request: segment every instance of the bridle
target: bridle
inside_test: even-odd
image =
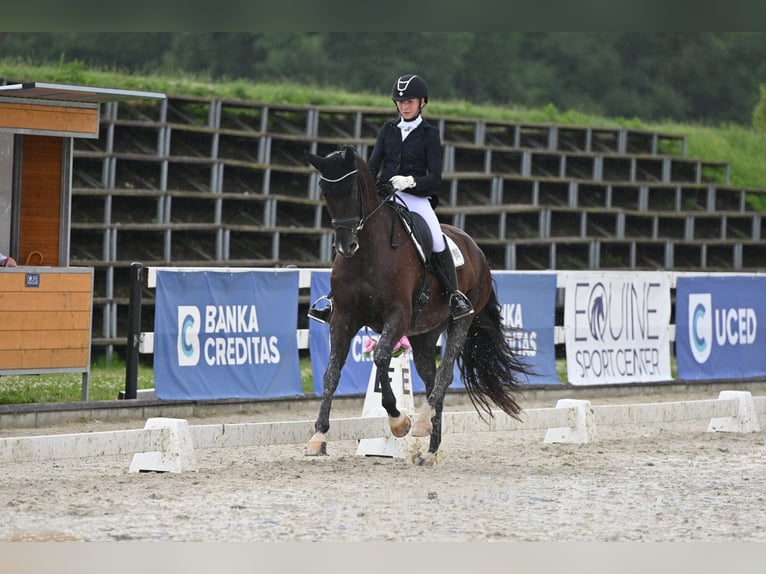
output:
[[[363,214],[363,199],[359,184],[359,176],[354,185],[357,197],[357,214],[353,216],[331,219],[332,227],[337,230],[342,229],[346,230],[355,235],[362,230],[365,224],[376,211],[385,204],[383,202],[379,203],[371,212],[366,215]],[[320,180],[330,183],[338,183],[349,177],[358,173],[358,169],[355,169],[338,178],[334,179],[328,178],[320,174]]]

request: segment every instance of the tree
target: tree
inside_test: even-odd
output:
[[[753,111],[752,118],[752,124],[755,129],[762,132],[766,132],[766,85],[762,84],[759,86],[760,96],[760,100]]]
[[[219,79],[246,79],[258,82],[294,82],[336,88],[351,92],[388,93],[395,78],[402,73],[419,73],[427,80],[435,100],[459,99],[480,103],[542,107],[551,104],[562,110],[573,110],[615,117],[638,117],[646,121],[671,119],[677,121],[750,123],[760,84],[766,77],[766,32],[636,32],[602,33],[520,32],[496,33],[458,32],[355,32],[185,33],[181,32],[133,33],[36,33],[4,32],[0,37],[0,57],[23,58],[37,64],[73,64],[131,72],[151,72],[161,69],[170,74],[194,74]]]

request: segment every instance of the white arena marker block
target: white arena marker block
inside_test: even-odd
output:
[[[578,444],[587,443],[594,439],[596,429],[590,401],[585,400],[565,399],[561,399],[557,401],[556,408],[562,408],[571,409],[572,415],[571,421],[569,426],[548,429],[543,443],[565,443]]]
[[[409,359],[403,356],[391,360],[389,368],[389,378],[396,400],[398,409],[403,413],[414,417],[414,402]],[[356,454],[360,456],[376,456],[398,458],[405,458],[412,442],[416,440],[408,433],[405,437],[397,438],[389,433],[386,437],[360,439]],[[376,387],[376,368],[373,363],[363,407],[362,418],[377,417],[388,417],[387,413],[382,406],[382,395],[380,389]]]
[[[760,432],[758,417],[752,395],[749,391],[720,391],[718,400],[735,399],[739,402],[736,416],[711,418],[708,428],[708,432],[732,432],[739,433]]]
[[[147,471],[179,473],[198,470],[191,432],[187,420],[159,417],[147,419],[144,429],[166,428],[169,432],[167,441],[162,450],[149,452],[137,453],[133,456],[129,471],[131,473]]]

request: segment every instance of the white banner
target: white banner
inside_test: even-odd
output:
[[[671,380],[670,359],[670,276],[665,273],[610,272],[612,273],[573,274],[566,280],[564,320],[568,381],[576,385],[664,381]]]

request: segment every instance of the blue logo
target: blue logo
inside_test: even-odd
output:
[[[200,355],[200,340],[199,336],[201,324],[201,316],[198,308],[194,306],[181,306],[179,305],[177,309],[178,315],[178,333],[177,348],[178,362],[179,366],[195,366],[199,363]]]
[[[701,364],[707,361],[711,353],[713,341],[712,299],[710,293],[690,293],[688,304],[688,319],[689,339],[690,349],[696,362]]]

